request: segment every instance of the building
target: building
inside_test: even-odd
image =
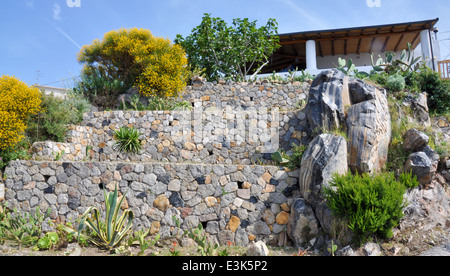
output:
[[[67,89],[57,87],[53,87],[41,85],[34,85],[47,95],[52,94],[52,92],[55,97],[65,98],[67,95]]]
[[[290,69],[306,70],[313,74],[324,69],[335,68],[339,57],[352,60],[359,70],[372,70],[371,54],[378,58],[378,54],[384,56],[386,52],[394,52],[398,58],[402,51],[407,48],[407,44],[411,43],[416,57],[420,56],[428,60],[428,66],[437,71],[437,63],[440,59],[440,53],[435,26],[439,18],[429,20],[395,24],[315,31],[279,34],[281,47],[272,56],[268,65],[260,73],[285,72]]]

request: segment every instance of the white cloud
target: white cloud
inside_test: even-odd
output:
[[[61,21],[61,8],[59,4],[57,3],[56,2],[53,6],[53,19],[57,21]]]
[[[27,7],[32,9],[33,7],[34,9],[34,0],[27,0],[26,3],[26,5]]]
[[[69,41],[76,47],[81,50],[82,47],[69,35],[64,31],[60,28],[58,27],[53,23],[48,20],[49,19],[43,18],[46,22],[47,22],[57,31]]]
[[[322,29],[326,29],[328,27],[327,24],[326,24],[317,18],[309,12],[302,8],[291,0],[284,0],[283,2],[287,5],[291,7],[294,11],[298,12],[299,15],[304,18],[306,22],[308,22],[313,26],[315,26]]]
[[[172,8],[178,8],[182,5],[184,1],[182,0],[170,0],[169,3]]]

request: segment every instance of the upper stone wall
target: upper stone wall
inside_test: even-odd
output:
[[[33,144],[34,160],[93,161],[187,162],[211,164],[268,164],[271,160],[270,154],[280,149],[289,151],[293,144],[305,143],[309,132],[306,120],[306,115],[297,104],[307,98],[306,83],[301,83],[277,85],[268,83],[261,84],[218,84],[207,83],[200,85],[189,86],[184,100],[192,103],[192,109],[180,111],[115,111],[86,113],[80,126],[71,126],[67,136],[67,143],[43,142]],[[114,150],[114,131],[124,126],[135,127],[141,134],[144,141],[143,148],[140,154],[131,156],[126,154],[121,154]]]
[[[310,84],[297,82],[285,84],[281,84],[271,83],[266,80],[261,82],[245,83],[227,83],[223,82],[215,83],[208,83],[198,82],[186,87],[185,93],[183,95],[183,100],[192,102],[194,106],[213,107],[224,108],[228,105],[234,109],[247,109],[251,107],[258,109],[262,107],[272,108],[277,107],[281,110],[293,110],[301,101],[307,101]]]

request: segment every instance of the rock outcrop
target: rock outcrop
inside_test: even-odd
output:
[[[328,207],[322,193],[323,188],[328,186],[335,174],[345,174],[348,172],[347,155],[347,142],[343,137],[330,134],[322,134],[315,138],[309,145],[303,155],[299,178],[300,194],[313,209],[316,217],[324,231],[328,233],[335,232],[335,227],[340,224],[338,219],[334,217],[331,211]],[[291,213],[296,214],[295,209]],[[291,233],[291,236],[297,236]],[[347,237],[350,235],[342,235]]]
[[[348,91],[348,77],[340,71],[336,70],[328,70],[320,73],[312,83],[309,94],[308,103],[305,111],[312,131],[316,133],[320,133],[324,131],[329,131],[337,129],[346,129],[346,114],[345,109],[351,104]]]
[[[305,200],[300,198],[295,200],[291,207],[291,211],[289,221],[287,228],[287,233],[290,238],[296,246],[300,246],[306,243],[319,234],[320,225],[315,216],[314,211]]]
[[[348,133],[348,144],[349,166],[352,172],[365,173],[374,173],[379,172],[387,160],[388,148],[391,136],[391,121],[388,104],[385,92],[360,80],[350,80],[349,88],[352,104],[349,108],[347,117]]]
[[[328,186],[334,174],[345,174],[350,170],[355,173],[377,173],[383,166],[387,159],[388,148],[391,136],[391,124],[387,99],[384,91],[356,79],[350,78],[338,70],[327,70],[318,75],[311,85],[309,99],[306,110],[309,126],[312,131],[312,137],[307,149],[303,155],[299,179],[300,193],[302,197],[314,211],[315,217],[323,230],[327,233],[334,233],[338,232],[342,243],[350,242],[352,235],[347,227],[341,227],[343,223],[333,216],[332,212],[326,205],[326,201],[322,194],[323,187]],[[301,242],[304,237],[291,231],[290,235],[296,243]],[[291,217],[302,217],[292,210]],[[336,134],[325,134],[330,132],[340,133],[348,139]],[[291,230],[296,228],[295,223],[291,222]]]
[[[346,132],[348,139],[348,160],[350,169],[354,172],[365,173],[374,173],[380,171],[387,159],[387,154],[391,136],[391,123],[387,98],[384,90],[365,83],[361,80],[350,78],[338,70],[329,70],[321,72],[312,83],[306,110],[309,126],[313,135],[331,131]]]
[[[420,184],[425,187],[431,184],[434,177],[437,171],[440,158],[438,154],[428,145],[430,138],[426,134],[419,131],[415,129],[409,129],[404,136],[404,144],[403,149],[409,152],[413,152],[409,156],[405,164],[404,169],[405,172],[412,172],[412,174],[416,176]]]

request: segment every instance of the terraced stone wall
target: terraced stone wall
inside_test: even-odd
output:
[[[180,111],[118,111],[85,113],[83,122],[77,126],[71,126],[65,144],[48,141],[33,144],[33,160],[12,162],[5,171],[6,180],[0,184],[0,201],[5,200],[11,208],[32,212],[38,207],[42,210],[51,209],[51,220],[58,222],[73,221],[90,206],[103,207],[103,190],[112,190],[117,183],[122,193],[128,190],[124,208],[130,208],[135,214],[134,228],[150,228],[152,234],[160,233],[163,237],[173,235],[177,231],[173,215],[181,222],[181,226],[185,231],[202,223],[207,232],[223,244],[230,242],[246,246],[251,240],[260,239],[282,244],[286,237],[286,230],[293,199],[299,197],[299,171],[289,171],[273,165],[270,154],[281,149],[290,151],[292,143],[306,143],[310,134],[301,104],[307,99],[309,84],[301,83],[281,85],[262,82],[250,84],[201,83],[189,86],[183,99],[192,104],[192,109]],[[139,155],[122,154],[115,151],[113,133],[123,126],[133,126],[142,133],[143,148]]]

